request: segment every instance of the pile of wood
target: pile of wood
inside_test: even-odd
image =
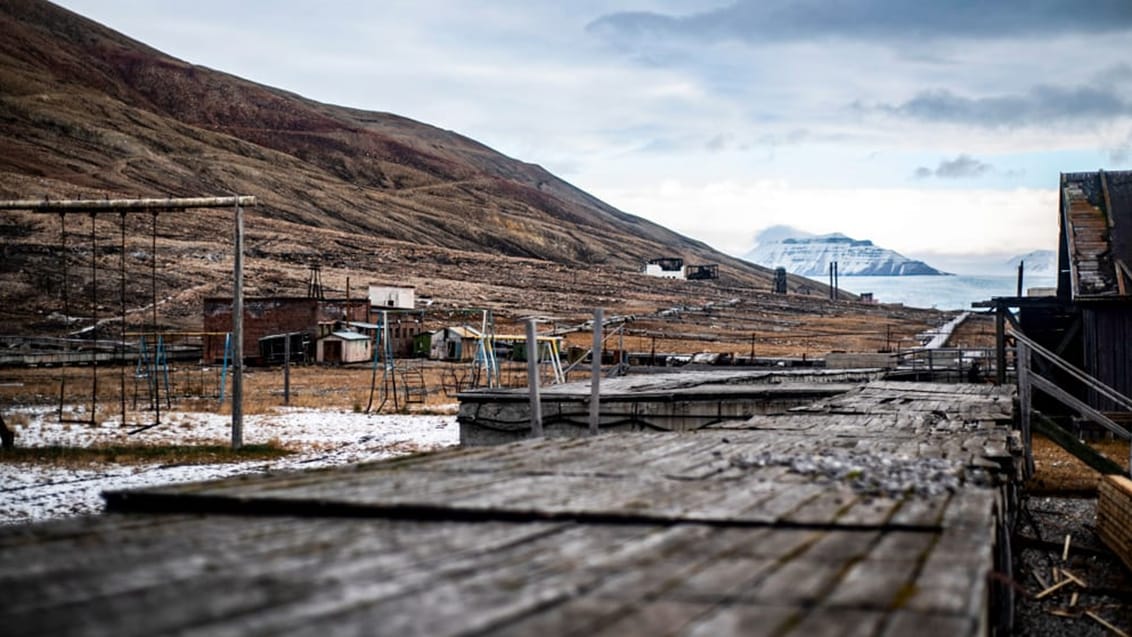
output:
[[[1125,477],[1116,475],[1108,475],[1100,482],[1098,490],[1097,523],[1098,532],[1102,540],[1128,567],[1132,569],[1132,481]]]

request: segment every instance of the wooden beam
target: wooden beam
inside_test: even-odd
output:
[[[1108,228],[1111,230],[1114,224],[1112,213],[1112,207],[1107,177],[1103,170],[1098,171],[1103,196],[1104,206],[1103,214]]]
[[[1130,439],[1129,431],[1120,426],[1103,414],[1070,394],[1052,382],[1042,377],[1030,374],[1029,381],[1032,386],[1055,398],[1064,404],[1074,409],[1084,417],[1110,431],[1124,440]]]
[[[1121,296],[1126,296],[1130,287],[1132,287],[1132,269],[1121,259],[1114,259],[1116,270],[1119,292]]]
[[[1047,417],[1039,413],[1034,413],[1033,426],[1034,431],[1042,434],[1090,467],[1105,475],[1121,475],[1125,472],[1120,465],[1079,440]]]
[[[108,212],[160,211],[181,210],[192,208],[221,208],[238,206],[247,207],[256,205],[256,196],[229,196],[221,197],[122,199],[31,200],[0,200],[0,210],[28,210],[34,212],[55,213],[64,212],[85,212],[89,213]]]
[[[1003,385],[1006,381],[1006,354],[1005,331],[1005,315],[1008,311],[1006,307],[998,304],[995,308],[996,362],[996,384]]]

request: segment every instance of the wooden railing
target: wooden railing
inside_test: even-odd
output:
[[[897,368],[919,372],[926,372],[933,378],[938,376],[947,381],[952,374],[956,382],[981,382],[986,379],[992,379],[997,376],[995,350],[991,348],[930,348],[925,347],[900,350],[896,355]],[[973,364],[978,364],[976,378],[968,378]]]
[[[1072,365],[1055,354],[1016,330],[1013,334],[1016,342],[1016,358],[1020,411],[1020,423],[1024,442],[1028,475],[1033,473],[1033,462],[1031,440],[1031,423],[1033,416],[1032,402],[1034,389],[1041,391],[1122,439],[1132,441],[1132,434],[1103,413],[1084,402],[1055,383],[1035,372],[1033,365],[1035,358],[1041,359],[1056,367],[1088,388],[1125,410],[1132,411],[1132,400]],[[1132,467],[1132,447],[1130,447],[1130,467]]]

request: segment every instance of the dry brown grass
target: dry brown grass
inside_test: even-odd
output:
[[[1095,491],[1101,477],[1100,473],[1091,468],[1044,436],[1036,433],[1033,438],[1033,452],[1035,464],[1035,476],[1025,484],[1028,491],[1035,493],[1091,493]],[[1089,442],[1089,445],[1127,470],[1129,459],[1129,444],[1125,441],[1106,441]]]
[[[0,463],[31,463],[63,469],[77,469],[95,467],[108,464],[127,465],[192,465],[276,459],[294,453],[273,442],[261,445],[247,445],[238,450],[232,450],[229,446],[213,444],[207,445],[105,445],[89,447],[64,447],[60,446],[16,448],[0,451]]]

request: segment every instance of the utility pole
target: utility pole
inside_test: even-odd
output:
[[[591,396],[589,408],[589,431],[591,435],[596,435],[599,430],[600,407],[601,350],[603,331],[603,308],[594,309],[591,361]]]
[[[243,377],[243,305],[243,243],[244,239],[243,218],[243,209],[238,200],[235,205],[235,225],[233,313],[233,356],[231,446],[235,450],[241,448],[243,443],[242,419]]]
[[[543,437],[543,428],[539,387],[537,333],[535,319],[527,320],[526,330],[528,379],[530,403],[532,437]]]

